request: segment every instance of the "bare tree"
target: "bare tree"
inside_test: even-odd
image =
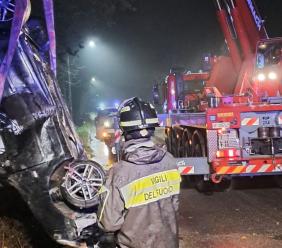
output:
[[[78,2],[77,0],[70,0],[66,1],[55,1],[55,18],[56,22],[57,44],[58,70],[58,81],[66,98],[70,95],[68,91],[74,87],[76,92],[81,92],[81,94],[76,94],[76,96],[72,96],[73,99],[80,96],[84,96],[83,92],[85,92],[85,84],[83,87],[83,80],[78,73],[80,65],[77,64],[73,61],[79,61],[75,58],[78,56],[80,50],[84,48],[85,37],[90,33],[96,33],[98,29],[110,28],[113,26],[121,15],[130,12],[136,11],[135,4],[135,0],[83,0]],[[81,119],[83,107],[78,106],[74,111],[77,120]],[[81,99],[75,99],[76,103],[82,104]],[[71,63],[68,65],[69,58]],[[69,69],[71,70],[71,74],[69,73]],[[71,99],[67,99],[69,103]],[[71,83],[70,80],[70,74],[71,76]]]

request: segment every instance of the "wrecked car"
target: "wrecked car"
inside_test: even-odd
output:
[[[103,183],[105,175],[99,164],[88,160],[74,128],[70,115],[56,81],[56,66],[53,4],[52,0],[43,0],[43,4],[46,22],[45,32],[31,32],[27,21],[30,11],[30,0],[1,0],[0,5],[0,100],[0,181],[3,187],[11,187],[16,190],[49,235],[59,243],[73,246],[77,246],[93,235],[96,218],[95,212],[99,202],[98,193]],[[41,42],[45,37],[37,37],[43,34],[47,37],[46,42]]]

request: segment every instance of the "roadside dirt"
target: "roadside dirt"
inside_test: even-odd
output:
[[[180,248],[282,248],[282,189],[275,187],[269,178],[266,180],[254,180],[250,179],[249,184],[245,179],[240,190],[232,189],[225,192],[218,192],[208,195],[201,194],[193,189],[182,189],[180,205]]]
[[[38,222],[34,218],[29,210],[21,200],[16,197],[10,190],[0,189],[0,197],[1,201],[0,206],[0,247],[3,248],[58,248],[60,247],[47,236],[42,228]]]

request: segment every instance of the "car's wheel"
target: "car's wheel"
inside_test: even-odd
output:
[[[9,29],[11,26],[12,21],[14,17],[15,9],[15,0],[0,0],[0,28],[3,29]],[[31,7],[30,0],[27,0],[27,7],[24,15],[24,24],[28,19],[30,15],[31,9]]]
[[[0,21],[1,23],[8,22],[12,21],[14,15],[15,9],[15,0],[3,0],[1,1],[0,2]]]
[[[103,170],[100,165],[92,161],[75,161],[68,166],[66,173],[61,184],[61,192],[63,197],[66,202],[76,207],[81,208],[90,208],[95,206],[99,204],[99,197],[98,193],[102,186],[105,178],[105,174]]]

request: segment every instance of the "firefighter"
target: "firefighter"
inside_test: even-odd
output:
[[[120,127],[123,132],[125,140],[122,151],[122,159],[110,169],[105,185],[105,191],[102,195],[102,200],[99,210],[99,224],[105,233],[115,233],[118,248],[176,248],[179,246],[178,241],[178,234],[177,215],[179,202],[180,180],[180,176],[173,158],[165,149],[155,145],[151,139],[155,129],[159,125],[155,109],[150,103],[145,102],[138,98],[134,97],[125,101],[121,106],[119,110],[120,122]]]

